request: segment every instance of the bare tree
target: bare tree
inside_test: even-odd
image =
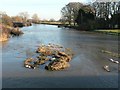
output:
[[[19,16],[23,18],[23,22],[26,22],[29,17],[29,16],[28,12],[21,12],[20,11]]]
[[[1,18],[5,15],[7,15],[6,12],[0,11],[0,23],[2,23],[2,19],[4,18]]]
[[[56,20],[52,18],[48,21],[53,22],[57,21]]]
[[[61,11],[62,15],[61,16],[61,20],[65,25],[65,22],[69,22],[70,25],[69,15],[70,15],[68,11],[67,7],[63,7]]]
[[[75,26],[75,20],[77,17],[79,9],[84,5],[78,2],[71,2],[69,3],[64,7],[63,7],[61,11],[62,15],[61,19],[62,17],[62,20],[66,20],[64,21],[69,22],[69,24],[70,26],[73,22]]]
[[[18,16],[13,16],[11,17],[13,22],[22,22],[22,20],[23,22],[22,17]]]
[[[112,28],[116,25],[113,25],[113,23],[110,25],[110,24],[112,21],[110,21],[111,17],[113,19],[113,16],[119,13],[120,13],[120,1],[118,0],[119,1],[115,0],[117,1],[112,0],[114,1],[108,1],[108,2],[96,0],[93,4],[94,9],[95,7],[96,19],[97,17],[100,21],[101,19],[103,23],[100,24],[104,24],[100,27],[102,27],[102,26],[107,28],[110,27],[108,28],[112,27]],[[114,19],[113,22],[114,20],[115,21]]]
[[[98,2],[98,0],[96,0],[93,4],[94,7],[96,11],[96,17],[102,18],[106,19],[111,17],[112,15],[117,13],[118,12],[120,7],[119,8],[119,4],[120,2],[116,2],[110,1],[112,2],[108,2],[102,1],[104,2],[100,1],[102,2]]]
[[[40,20],[39,16],[35,13],[36,14],[33,14],[32,18],[33,22],[39,22]]]
[[[10,16],[9,16],[4,12],[0,12],[0,23],[3,23],[1,24],[12,26],[12,20]]]

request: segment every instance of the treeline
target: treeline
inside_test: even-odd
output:
[[[39,16],[37,14],[33,14],[33,17],[32,15],[31,20],[28,13],[26,12],[22,12],[15,16],[10,16],[8,15],[4,12],[0,12],[0,17],[1,15],[0,19],[0,23],[11,27],[15,25],[13,25],[15,21],[16,22],[22,23],[25,25],[23,26],[28,26],[32,23],[39,23],[40,21]]]
[[[81,3],[77,2],[73,2],[69,3],[64,7],[63,7],[61,11],[62,15],[61,19],[59,20],[64,24],[68,24],[68,26],[76,27],[80,29],[86,30],[103,29],[117,29],[119,28],[120,30],[120,1],[116,2],[98,2],[97,0],[91,4],[86,4],[88,5]]]

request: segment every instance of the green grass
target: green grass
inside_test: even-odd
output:
[[[105,32],[111,32],[116,33],[120,33],[120,29],[112,30],[113,29],[109,30],[96,30],[94,31]]]
[[[110,29],[108,30],[95,30],[95,32],[103,33],[103,34],[116,35],[120,35],[120,29],[114,29],[116,30]]]
[[[61,25],[63,23],[59,22],[51,22],[47,21],[45,22],[40,22],[43,24],[50,24],[53,25],[51,24],[56,25]]]

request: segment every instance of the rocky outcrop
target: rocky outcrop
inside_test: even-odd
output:
[[[70,62],[72,60],[73,54],[72,50],[67,48],[63,48],[62,46],[53,44],[48,44],[50,45],[43,45],[39,46],[37,50],[35,51],[40,55],[38,56],[37,57],[36,61],[34,61],[30,59],[30,62],[27,58],[26,62],[29,62],[27,63],[24,62],[25,66],[26,64],[28,68],[28,65],[31,69],[32,68],[36,66],[45,64],[45,68],[47,70],[52,70],[50,71],[57,70],[62,70],[67,68],[70,67],[69,61]],[[30,64],[32,61],[33,63],[32,65]],[[48,64],[47,66],[46,64],[47,62]]]
[[[46,66],[45,67],[46,70],[53,70],[51,71],[56,70],[62,70],[67,68],[70,67],[70,64],[63,59],[55,59],[55,60],[51,62]]]
[[[35,63],[39,65],[42,65],[46,63],[49,59],[47,56],[41,55],[37,57],[38,59]]]
[[[52,60],[46,67],[45,65],[45,69],[50,70],[62,70],[69,67],[70,66],[69,62],[70,62],[72,58],[73,57],[69,55],[64,52],[60,51],[58,51],[58,53],[54,55],[54,60]]]
[[[33,58],[27,58],[24,62],[24,67],[31,69],[34,69],[39,65],[34,63],[35,62]]]

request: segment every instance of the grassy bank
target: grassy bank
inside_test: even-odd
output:
[[[116,35],[120,35],[120,29],[116,29],[112,30],[114,29],[110,29],[108,30],[95,30],[95,32],[103,33],[103,34]]]
[[[85,29],[78,27],[80,26],[74,26],[62,25],[67,28],[71,28],[79,31],[87,31],[100,33],[104,34],[113,35],[120,36],[120,29],[109,29],[97,30],[91,30],[87,29],[83,28]]]
[[[109,32],[116,33],[120,33],[120,29],[118,30],[119,29],[114,30],[110,29],[112,30],[97,30],[95,31],[104,32]]]
[[[57,25],[59,27],[71,28],[79,31],[91,31],[100,33],[105,34],[114,35],[118,35],[119,37],[120,33],[120,29],[110,29],[96,30],[90,30],[86,28],[80,28],[79,26],[75,25],[76,26],[72,25],[67,24],[69,23],[64,24],[61,22],[56,22],[44,21],[45,22],[41,22],[38,24],[42,24],[53,25]]]
[[[60,22],[55,22],[43,21],[45,22],[40,22],[40,24],[44,24],[51,25],[64,25]]]

